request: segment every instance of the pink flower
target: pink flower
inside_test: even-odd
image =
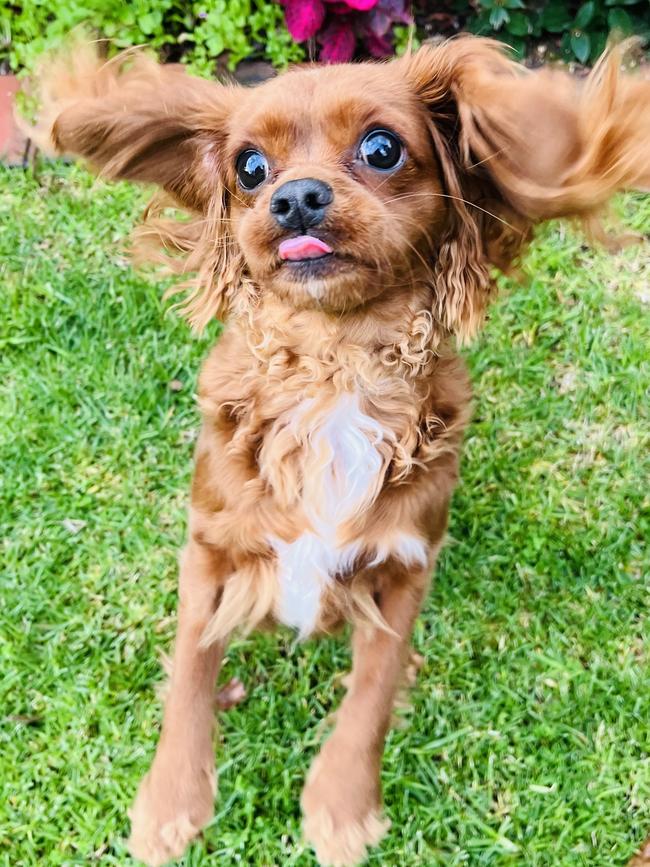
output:
[[[409,0],[279,0],[285,9],[285,17],[288,30],[296,42],[304,42],[316,36],[321,46],[320,59],[328,63],[340,63],[353,59],[358,40],[364,45],[367,52],[376,57],[385,56],[393,52],[392,29],[396,23],[408,24],[412,20],[408,10],[410,5]]]
[[[287,29],[296,42],[302,42],[312,38],[318,31],[323,23],[325,16],[325,8],[321,0],[284,0]]]
[[[378,0],[344,0],[345,4],[352,9],[362,11],[366,11],[372,8],[377,4]]]
[[[391,41],[386,35],[378,36],[371,31],[369,31],[365,38],[365,46],[369,53],[374,57],[380,58],[390,56],[393,52],[393,45]]]
[[[380,0],[280,0],[285,7],[285,18],[288,30],[295,41],[302,42],[312,38],[322,26],[326,13],[325,3],[335,7],[332,11],[339,14],[348,12],[349,10],[364,11],[371,10]]]
[[[349,61],[353,58],[356,44],[356,38],[352,22],[345,18],[339,17],[332,22],[323,32],[319,38],[322,45],[320,59],[327,63],[341,63]]]

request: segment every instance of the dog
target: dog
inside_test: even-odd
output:
[[[510,61],[496,42],[465,36],[384,63],[299,67],[251,89],[199,79],[133,51],[104,62],[82,47],[49,62],[42,79],[42,112],[36,135],[57,153],[80,156],[105,178],[138,181],[159,187],[133,240],[135,258],[163,265],[178,277],[182,311],[196,330],[217,317],[227,325],[200,374],[199,399],[203,422],[196,448],[188,536],[180,564],[178,629],[160,742],[132,807],[131,853],[151,866],[179,856],[212,817],[216,785],[213,754],[214,686],[226,644],[232,632],[285,624],[304,639],[352,623],[353,667],[333,730],[308,774],[301,800],[305,834],[321,865],[357,865],[386,832],[379,778],[383,745],[409,656],[410,636],[445,536],[449,503],[458,475],[462,436],[470,416],[470,383],[455,347],[476,335],[495,291],[495,270],[508,271],[530,242],[535,225],[550,218],[576,217],[598,237],[600,211],[618,189],[650,189],[650,83],[619,73],[621,51],[611,51],[584,81],[550,69],[531,72]]]

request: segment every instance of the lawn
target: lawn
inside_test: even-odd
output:
[[[587,249],[580,236],[557,224],[544,230],[526,261],[524,285],[506,283],[481,338],[467,353],[478,393],[446,549],[424,613],[417,623],[414,644],[425,660],[410,712],[388,738],[382,782],[393,829],[369,865],[489,865],[621,867],[650,828],[650,666],[648,644],[650,501],[650,257],[647,243],[614,255]],[[161,287],[130,270],[119,249],[146,196],[128,185],[97,185],[79,168],[45,165],[38,176],[0,169],[0,261],[4,312],[0,324],[0,519],[3,551],[0,620],[0,865],[131,864],[124,846],[129,801],[152,756],[159,724],[159,655],[173,640],[177,551],[182,543],[197,415],[194,393],[199,364],[218,331],[196,340],[161,300]],[[185,865],[315,865],[300,841],[298,800],[304,775],[322,735],[322,720],[340,698],[339,676],[349,661],[344,641],[328,640],[295,646],[288,632],[236,641],[229,651],[223,677],[241,676],[250,690],[246,702],[223,715],[219,748],[220,790],[216,818],[185,859]],[[650,197],[628,196],[617,203],[627,225],[650,232]]]

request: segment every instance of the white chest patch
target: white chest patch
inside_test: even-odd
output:
[[[393,438],[375,420],[361,411],[357,394],[344,393],[326,415],[316,412],[313,401],[305,400],[295,412],[296,439],[304,445],[302,476],[302,507],[313,529],[305,532],[290,544],[275,537],[270,540],[277,552],[281,592],[278,616],[281,621],[298,629],[301,637],[308,635],[316,624],[323,588],[337,575],[350,570],[360,549],[360,543],[339,544],[339,529],[354,516],[370,506],[377,496],[382,485],[386,461],[379,448],[381,443]]]

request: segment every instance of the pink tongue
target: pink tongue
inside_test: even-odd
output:
[[[284,260],[302,260],[319,258],[332,252],[332,248],[328,246],[325,242],[315,237],[309,235],[305,235],[283,241],[279,246],[278,250],[280,258]]]

